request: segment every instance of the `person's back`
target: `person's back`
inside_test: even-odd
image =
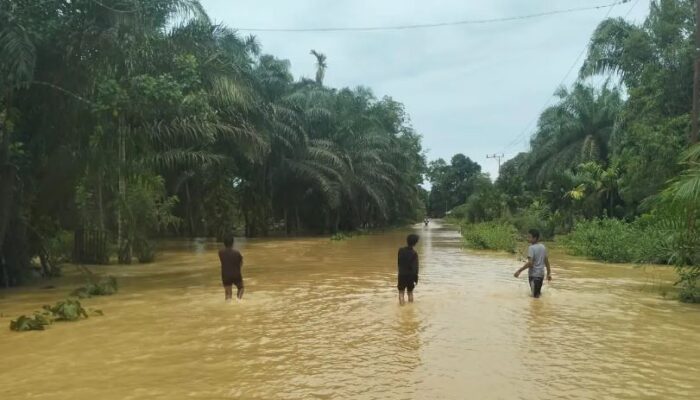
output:
[[[399,249],[397,258],[398,270],[398,283],[397,287],[399,292],[399,300],[400,304],[404,304],[404,292],[408,290],[408,298],[409,302],[413,302],[413,291],[418,281],[418,274],[419,266],[418,255],[414,248],[417,243],[419,238],[418,235],[412,234],[407,236],[407,246]]]
[[[237,298],[241,300],[244,290],[242,275],[241,271],[243,262],[243,258],[240,252],[234,249],[233,248],[233,236],[227,236],[224,240],[225,248],[221,249],[218,254],[221,264],[221,277],[223,285],[225,288],[225,298],[228,302],[232,297],[232,285],[236,284],[237,290]]]
[[[242,277],[241,271],[242,257],[241,253],[236,250],[232,248],[224,248],[219,251],[219,258],[221,262],[222,276],[229,277],[233,279]]]
[[[538,242],[536,244],[531,244],[528,248],[528,257],[532,259],[532,266],[529,270],[529,276],[539,278],[545,278],[545,260],[547,257],[547,251],[545,247],[542,243]]]

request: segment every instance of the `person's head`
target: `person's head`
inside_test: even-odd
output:
[[[419,240],[419,236],[416,234],[409,234],[406,239],[406,242],[409,247],[414,247],[417,243]]]
[[[540,232],[536,229],[530,229],[528,232],[528,242],[532,244],[533,244],[537,243],[540,239]]]
[[[229,248],[233,246],[234,240],[234,239],[233,235],[229,234],[226,234],[223,239],[223,244],[224,242],[225,247]]]

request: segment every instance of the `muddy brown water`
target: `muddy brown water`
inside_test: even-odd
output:
[[[0,292],[0,399],[564,399],[700,399],[700,308],[665,299],[658,293],[675,278],[668,268],[610,265],[552,256],[554,279],[539,300],[529,299],[526,278],[516,279],[511,275],[520,264],[515,258],[464,251],[459,234],[446,226],[415,227],[420,234],[421,279],[416,290],[416,303],[399,308],[395,292],[395,256],[407,230],[331,242],[326,238],[240,241],[237,245],[245,256],[244,275],[248,293],[241,303],[225,304],[219,282],[216,243],[200,241],[170,244],[154,265],[95,267],[96,273],[117,275],[122,286],[118,295],[84,300],[86,306],[102,309],[106,315],[74,323],[59,323],[42,332],[15,333],[6,328],[11,318],[57,300],[70,291],[69,277],[50,290],[24,288]]]

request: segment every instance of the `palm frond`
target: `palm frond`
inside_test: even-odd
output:
[[[36,49],[26,29],[9,13],[0,11],[0,84],[6,88],[10,88],[14,86],[27,86],[33,79],[36,61]]]

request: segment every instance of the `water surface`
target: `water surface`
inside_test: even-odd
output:
[[[0,399],[537,399],[700,399],[700,308],[662,299],[657,290],[673,281],[672,271],[662,268],[637,268],[553,257],[554,280],[539,300],[529,298],[526,278],[516,279],[511,276],[520,264],[515,258],[464,251],[456,231],[435,225],[420,229],[421,276],[414,304],[399,308],[395,291],[395,256],[407,231],[360,237],[336,243],[324,238],[237,242],[245,257],[244,274],[247,290],[242,303],[225,304],[220,286],[215,242],[172,243],[154,265],[95,267],[97,273],[118,275],[122,290],[115,296],[85,300],[87,306],[103,309],[105,316],[74,323],[55,324],[43,332],[14,333],[6,329],[11,317],[30,312],[69,293],[70,277],[58,282],[56,289],[14,289],[0,293]]]

